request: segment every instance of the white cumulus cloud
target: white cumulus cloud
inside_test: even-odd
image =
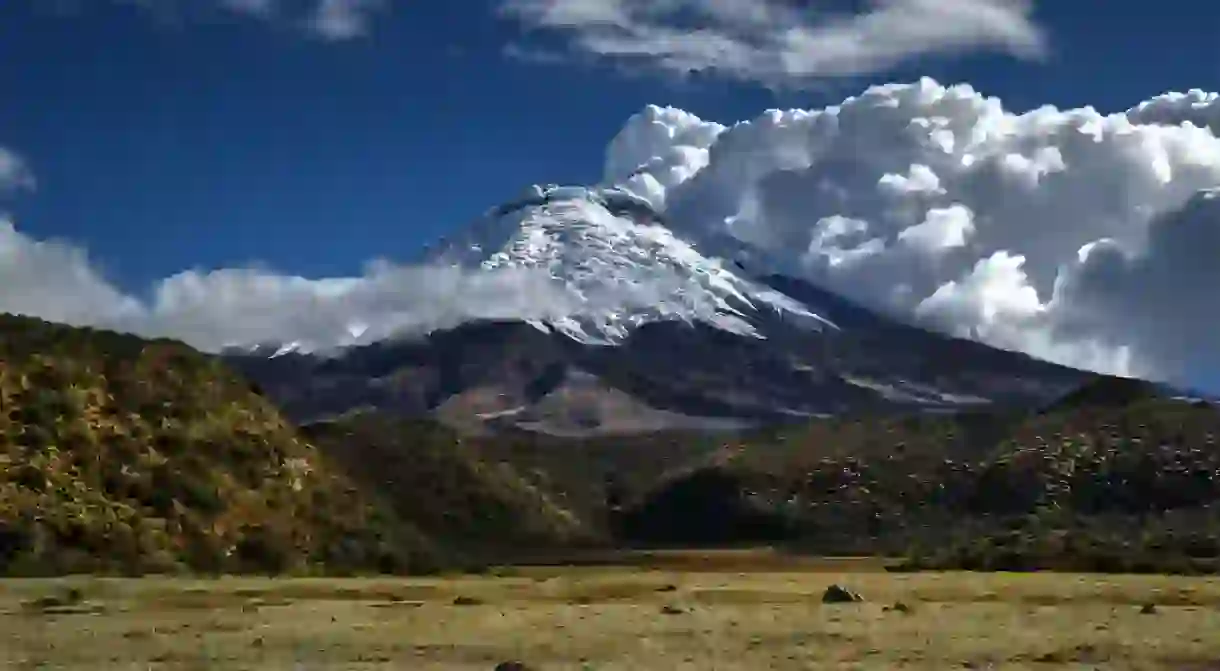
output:
[[[61,241],[38,241],[17,231],[10,220],[0,219],[0,312],[34,315],[50,320],[78,324],[101,324],[122,320],[137,307],[128,297],[108,284],[94,268],[83,250]]]
[[[172,336],[207,351],[266,343],[294,343],[307,350],[377,341],[399,332],[422,332],[453,327],[474,319],[525,319],[543,321],[562,318],[577,309],[584,299],[540,270],[510,267],[490,270],[469,270],[442,264],[401,265],[383,261],[370,262],[359,276],[310,279],[256,268],[233,268],[208,271],[187,270],[153,283],[148,300],[139,298],[110,283],[82,247],[65,240],[40,240],[19,230],[11,219],[0,213],[0,313],[27,315],[64,323],[109,328],[153,337]],[[32,185],[34,177],[15,153],[0,147],[0,189]]]
[[[313,279],[248,268],[185,271],[154,283],[149,300],[140,300],[109,283],[84,250],[65,241],[41,241],[19,232],[9,220],[0,222],[0,313],[25,314],[65,323],[104,327],[146,335],[176,337],[207,351],[264,343],[296,343],[307,350],[376,341],[397,332],[420,332],[453,327],[469,320],[518,318],[544,320],[561,317],[574,309],[579,299],[542,272],[517,268],[470,272],[453,266],[398,265],[383,261],[371,263],[360,276]]]
[[[869,0],[859,12],[834,11],[788,0],[503,0],[502,12],[527,28],[557,34],[576,52],[619,61],[634,62],[674,73],[713,70],[727,77],[793,87],[822,77],[851,76],[883,71],[914,58],[977,50],[997,51],[1028,58],[1040,56],[1046,49],[1046,36],[1033,20],[1031,0]]]
[[[835,106],[810,110],[769,111],[758,118],[729,126],[703,121],[681,110],[651,107],[633,117],[610,145],[605,181],[623,184],[659,205],[679,229],[735,238],[760,247],[781,267],[875,308],[1000,346],[1095,370],[1187,380],[1198,370],[1220,370],[1220,315],[1212,298],[1220,289],[1220,198],[1205,190],[1220,186],[1220,106],[1216,95],[1197,91],[1159,96],[1126,112],[1103,114],[1091,108],[1060,110],[1050,106],[1019,113],[965,85],[947,87],[927,79],[913,84],[876,86]]]

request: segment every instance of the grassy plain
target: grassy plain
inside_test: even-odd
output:
[[[0,669],[248,669],[260,671],[330,669],[490,670],[501,660],[519,659],[540,670],[803,669],[1127,669],[1220,670],[1220,582],[1208,578],[1058,574],[887,573],[875,560],[791,560],[763,552],[653,553],[626,566],[517,568],[485,576],[418,579],[78,579],[0,581]],[[823,606],[819,596],[831,582],[858,589],[866,603]],[[891,608],[901,600],[911,612]],[[1150,602],[1155,613],[1140,612]]]

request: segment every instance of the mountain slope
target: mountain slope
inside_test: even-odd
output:
[[[252,379],[293,418],[302,422],[339,415],[356,408],[370,408],[405,417],[433,416],[459,428],[475,431],[515,426],[559,434],[626,433],[674,428],[728,428],[796,420],[826,414],[957,410],[991,405],[1037,407],[1076,387],[1092,375],[986,346],[887,323],[873,315],[879,324],[814,332],[757,318],[769,337],[763,339],[731,333],[703,323],[657,322],[640,325],[615,346],[590,345],[519,322],[479,322],[413,340],[387,341],[325,357],[296,353],[273,358],[233,354],[227,359]]]
[[[556,501],[550,493],[521,475],[511,463],[488,459],[472,444],[466,444],[453,432],[433,422],[395,420],[384,416],[356,414],[337,420],[306,426],[304,431],[344,468],[365,492],[375,492],[397,517],[467,558],[506,562],[510,559],[596,543],[600,536],[585,521]]]
[[[131,336],[68,327],[25,318],[0,315],[0,567],[3,573],[86,571],[164,571],[413,570],[436,564],[435,548],[408,525],[400,524],[370,504],[343,474],[281,418],[277,410],[220,362],[173,341],[144,341]]]
[[[464,566],[605,542],[605,528],[574,513],[540,481],[517,469],[508,450],[484,452],[433,421],[397,421],[383,416],[353,414],[341,419],[297,428],[282,418],[279,410],[220,360],[171,340],[148,341],[132,336],[0,314],[0,575],[169,572],[234,573],[417,573]],[[370,357],[366,370],[376,370],[377,362]]]
[[[1100,376],[1040,407],[1009,402],[952,413],[927,413],[918,405],[733,431],[672,431],[633,435],[554,437],[506,424],[480,436],[463,436],[431,420],[402,420],[387,412],[359,413],[297,429],[221,362],[177,344],[4,316],[0,325],[0,573],[177,571],[270,572],[428,571],[439,567],[549,558],[608,544],[784,542],[818,553],[918,554],[923,565],[968,567],[1214,570],[1220,567],[1220,409],[1208,402],[1173,397],[1154,385]],[[490,380],[530,380],[519,391],[547,401],[572,378],[534,367],[543,355],[631,352],[631,346],[593,348],[525,324],[468,324],[459,347],[436,354],[442,342],[415,343],[415,365],[426,372],[435,360],[449,360],[442,379],[462,391],[437,398],[459,399]],[[720,355],[765,342],[699,326],[657,324],[639,329],[647,346],[635,375],[655,368],[650,399],[661,405],[681,367],[663,367],[658,342],[684,342],[677,352],[694,360],[715,359],[700,375],[741,376]],[[350,352],[360,377],[396,373],[402,364],[401,343]],[[294,355],[270,360],[347,369],[351,362]],[[1027,366],[1042,374],[1073,374],[989,351],[999,364]],[[604,379],[612,379],[622,358],[604,361]],[[766,373],[742,383],[764,388]]]
[[[558,434],[630,433],[677,428],[730,428],[833,414],[919,410],[942,411],[989,405],[1039,406],[1090,378],[1088,374],[894,322],[800,280],[770,274],[761,254],[742,242],[697,231],[676,231],[645,201],[620,188],[536,187],[520,200],[492,210],[456,236],[424,254],[426,263],[461,266],[467,272],[523,271],[544,274],[551,289],[520,298],[531,305],[519,318],[474,322],[426,334],[408,334],[359,347],[313,354],[276,347],[228,354],[230,362],[253,379],[297,421],[313,421],[365,407],[409,417],[432,416],[469,432],[514,426]],[[760,266],[757,273],[741,264],[744,259]]]
[[[1101,378],[1041,411],[823,420],[737,441],[717,459],[673,472],[664,482],[629,503],[615,524],[620,537],[629,542],[720,544],[748,541],[787,542],[816,553],[917,554],[924,565],[991,569],[1072,568],[1079,570],[1220,570],[1220,410],[1213,405],[1151,393],[1133,394],[1131,381]]]

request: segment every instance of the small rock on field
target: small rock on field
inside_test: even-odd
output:
[[[477,598],[466,596],[458,596],[453,600],[453,604],[457,606],[472,606],[481,605],[485,602]]]
[[[533,667],[531,667],[522,662],[516,661],[506,661],[498,664],[494,667],[494,671],[534,671]]]
[[[858,603],[864,601],[863,597],[859,594],[849,589],[839,585],[831,585],[824,592],[822,598],[822,603]]]
[[[1157,608],[1155,604],[1149,603],[1142,606],[1140,610],[1140,614],[1153,614],[1157,613]]]
[[[882,611],[889,612],[899,612],[905,614],[909,614],[914,611],[912,607],[904,602],[899,601],[893,605],[884,607]]]
[[[685,614],[686,610],[681,607],[673,605],[666,605],[661,608],[661,614],[672,615]]]

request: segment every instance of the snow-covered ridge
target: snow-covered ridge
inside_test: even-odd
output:
[[[522,198],[493,209],[459,235],[427,253],[423,262],[489,271],[513,268],[544,271],[573,298],[567,309],[549,318],[528,320],[540,329],[557,331],[585,344],[613,344],[624,339],[635,326],[654,321],[702,322],[743,336],[765,337],[752,322],[751,314],[762,309],[816,329],[829,324],[806,306],[741,275],[724,259],[703,255],[693,242],[676,236],[648,201],[621,187],[582,187],[549,185],[531,187]]]

